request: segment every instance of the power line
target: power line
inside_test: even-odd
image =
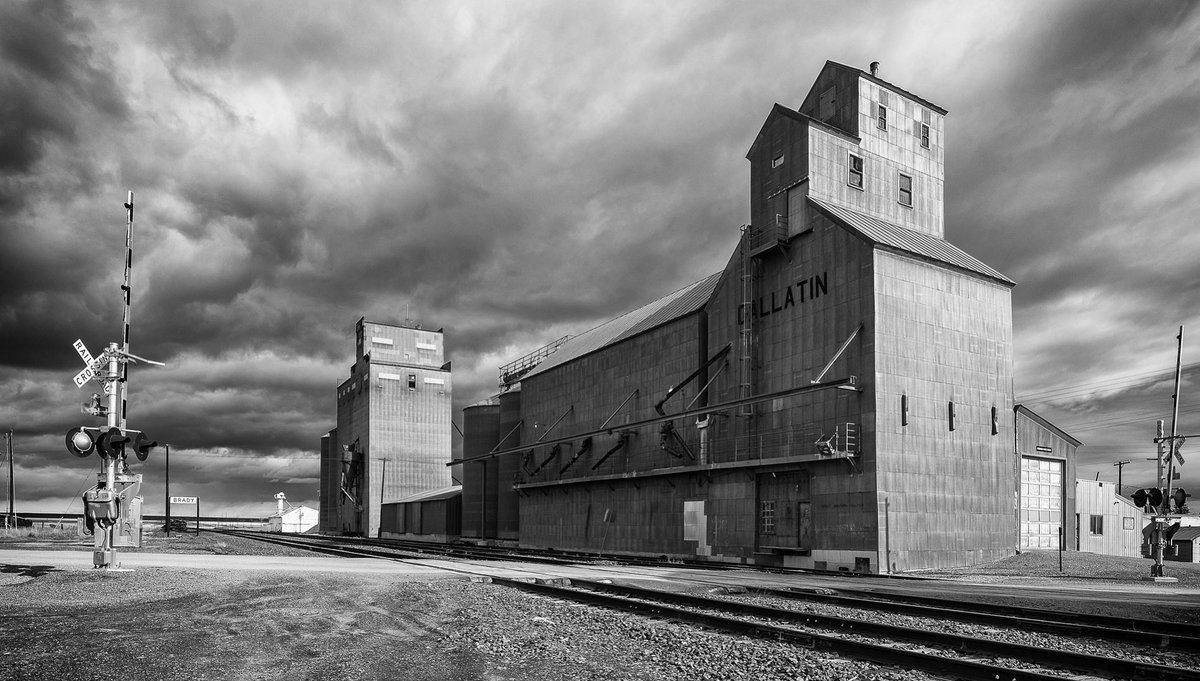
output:
[[[1175,370],[1163,370],[1140,373],[1072,386],[1055,388],[1019,396],[1016,401],[1020,403],[1049,401],[1055,399],[1083,396],[1091,392],[1135,387],[1149,385],[1158,381],[1172,378]],[[1182,366],[1182,372],[1192,371],[1200,367],[1200,361]]]
[[[1113,420],[1109,417],[1083,422],[1069,427],[1063,426],[1068,432],[1075,433],[1106,429],[1121,426],[1147,422],[1159,419],[1165,416],[1160,410],[1144,411],[1125,414],[1122,420]],[[1185,409],[1181,409],[1179,414],[1190,414],[1200,412],[1200,407],[1193,407]]]

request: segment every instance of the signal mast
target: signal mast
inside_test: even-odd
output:
[[[1194,435],[1182,436],[1178,434],[1178,420],[1181,378],[1182,374],[1182,352],[1184,327],[1180,325],[1174,383],[1173,410],[1170,436],[1164,435],[1164,421],[1157,421],[1157,436],[1152,441],[1157,444],[1158,487],[1136,490],[1131,496],[1135,504],[1145,511],[1148,505],[1152,512],[1149,541],[1143,543],[1143,556],[1155,559],[1151,569],[1151,580],[1158,582],[1176,582],[1176,578],[1165,576],[1163,562],[1165,554],[1177,555],[1177,547],[1171,544],[1171,540],[1182,524],[1180,519],[1182,515],[1188,512],[1187,499],[1190,495],[1181,487],[1174,488],[1176,462],[1181,468],[1185,461],[1180,451],[1188,437],[1200,437]]]
[[[157,443],[140,431],[127,428],[128,363],[142,362],[161,366],[165,364],[133,355],[129,350],[132,248],[132,231],[134,219],[133,191],[129,191],[127,203],[126,256],[123,289],[124,301],[122,343],[110,342],[98,357],[93,357],[81,339],[72,344],[86,366],[73,379],[79,389],[92,380],[99,382],[107,399],[106,406],[99,394],[93,394],[91,404],[81,409],[85,413],[105,418],[105,427],[83,426],[70,429],[66,435],[66,449],[73,455],[83,458],[96,451],[102,460],[96,486],[83,493],[86,532],[94,535],[93,563],[95,568],[117,570],[117,547],[140,547],[142,524],[140,487],[143,475],[130,473],[127,455],[131,452],[143,462]]]

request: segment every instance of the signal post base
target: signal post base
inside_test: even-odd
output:
[[[111,549],[106,550],[99,550],[93,551],[93,560],[94,568],[108,568],[115,565],[116,557],[116,551]]]

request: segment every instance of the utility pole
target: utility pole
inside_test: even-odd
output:
[[[1118,467],[1118,494],[1123,494],[1123,487],[1122,480],[1123,466],[1131,463],[1131,460],[1124,460],[1111,464]]]
[[[170,494],[169,465],[169,460],[170,444],[164,444],[165,452],[165,524],[164,529],[167,537],[170,538],[171,520],[170,509],[171,511]]]
[[[8,504],[8,523],[15,528],[16,524],[15,508],[14,510],[15,500],[14,454],[13,449],[13,431],[10,429],[6,434],[6,445],[9,464]]]

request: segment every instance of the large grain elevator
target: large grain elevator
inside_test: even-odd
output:
[[[1020,461],[1015,452],[1011,280],[944,239],[944,109],[862,70],[827,61],[799,108],[774,105],[750,145],[749,224],[730,233],[737,240],[724,269],[579,335],[556,341],[501,369],[501,393],[464,411],[463,536],[540,547],[700,558],[717,561],[883,572],[981,563],[1012,554],[1017,544]]]

